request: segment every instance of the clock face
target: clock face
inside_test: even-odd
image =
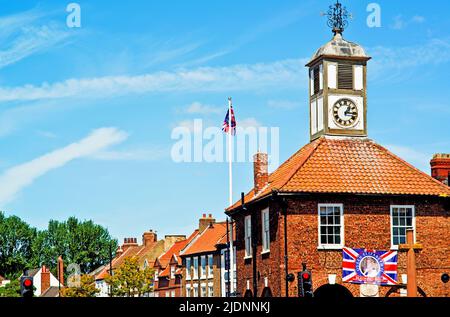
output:
[[[349,127],[353,126],[358,118],[358,108],[352,100],[348,99],[340,99],[334,104],[333,109],[333,117],[335,122],[339,125],[343,127]]]

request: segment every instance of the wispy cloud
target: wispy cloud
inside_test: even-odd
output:
[[[277,109],[290,110],[299,107],[299,102],[287,100],[268,100],[267,105],[271,108]]]
[[[97,152],[90,156],[90,158],[98,160],[113,161],[151,161],[158,160],[163,158],[169,154],[169,150],[163,148],[157,147],[153,147],[151,148],[137,148],[117,151],[111,150],[104,150]]]
[[[394,17],[393,22],[390,27],[393,29],[398,30],[404,29],[410,25],[413,24],[420,24],[424,22],[425,22],[425,17],[419,15],[415,15],[410,18],[406,18],[402,15],[398,15]]]
[[[0,17],[0,68],[13,64],[31,55],[48,50],[50,48],[62,43],[68,38],[70,33],[64,27],[62,22],[58,22],[51,20],[51,12],[46,13],[42,12],[37,9],[27,11],[9,16]]]
[[[192,114],[200,114],[204,115],[213,114],[218,114],[221,112],[221,108],[216,106],[203,104],[199,102],[196,101],[187,106],[184,110],[185,113]]]
[[[122,142],[128,138],[128,134],[116,128],[100,128],[95,130],[86,137],[77,142],[51,152],[27,162],[8,169],[0,176],[0,206],[4,206],[8,203],[12,201],[21,190],[30,185],[39,177],[54,169],[59,168],[76,159],[84,157],[90,156],[100,151]]]
[[[409,147],[409,146],[389,144],[385,146],[391,151],[398,156],[402,158],[409,163],[427,173],[429,173],[429,162],[433,154],[419,151],[415,148]]]
[[[379,46],[367,49],[373,58],[373,60],[370,65],[371,70],[369,74],[375,78],[382,78],[383,80],[399,78],[404,79],[405,76],[408,76],[415,72],[415,67],[426,65],[438,65],[450,62],[450,38],[443,38],[441,39],[435,38],[419,45],[400,47],[387,47]]]
[[[71,79],[61,82],[51,83],[44,83],[40,86],[28,85],[16,87],[0,87],[0,102],[66,98],[75,96],[82,97],[108,97],[133,93],[136,94],[164,92],[223,92],[249,90],[256,90],[260,91],[268,88],[279,89],[293,88],[297,89],[301,86],[306,87],[306,81],[303,71],[305,59],[289,59],[268,63],[244,64],[225,67],[204,67],[193,69],[181,69],[171,72],[159,72],[136,76],[111,76],[81,79]]]

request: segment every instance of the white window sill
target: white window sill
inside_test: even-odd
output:
[[[214,278],[214,275],[208,275],[208,277],[209,279]]]
[[[391,245],[391,248],[389,249],[394,250],[398,250],[399,248],[399,246],[397,245]]]
[[[200,276],[200,279],[206,279],[206,275],[202,275],[204,276]]]
[[[341,250],[343,249],[343,245],[320,245],[316,248],[319,250]]]
[[[266,250],[265,250],[261,252],[261,255],[268,254],[270,253],[270,249]]]
[[[244,260],[251,259],[252,259],[252,256],[250,255],[246,255],[245,257],[244,255]]]

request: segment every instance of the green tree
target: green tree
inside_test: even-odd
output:
[[[56,270],[58,256],[62,256],[66,267],[71,263],[77,263],[80,267],[81,273],[87,274],[103,264],[109,262],[109,253],[110,247],[114,252],[117,248],[117,240],[113,239],[105,228],[90,221],[80,221],[74,217],[70,217],[67,221],[62,222],[50,220],[47,230],[38,233],[33,244],[33,253],[36,255],[34,260],[36,264],[43,263]]]
[[[13,280],[9,283],[4,286],[5,287],[0,287],[0,297],[19,297],[21,296],[20,291],[20,281],[16,279],[14,280]]]
[[[62,289],[61,292],[61,297],[95,297],[98,292],[99,294],[100,290],[95,287],[95,282],[94,277],[86,274],[80,276],[80,283],[78,287],[67,287]]]
[[[20,276],[23,270],[29,266],[33,256],[32,245],[37,233],[36,229],[32,228],[18,217],[14,216],[6,217],[3,212],[0,212],[0,274],[11,279]]]
[[[139,265],[137,257],[130,257],[125,259],[123,264],[121,265],[114,271],[112,276],[107,276],[105,280],[112,288],[112,296],[129,297],[141,296],[153,290],[153,285],[154,271],[150,268],[141,269]]]

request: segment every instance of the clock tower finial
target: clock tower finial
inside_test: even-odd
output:
[[[370,58],[362,47],[357,44],[344,39],[342,33],[348,25],[347,19],[351,16],[340,2],[336,1],[334,5],[330,6],[327,14],[328,18],[328,24],[332,29],[334,35],[332,39],[318,49],[306,65],[309,69],[310,140],[314,140],[322,136],[341,137],[367,137],[367,79],[366,70],[367,62]]]
[[[340,35],[348,25],[348,18],[351,18],[351,14],[348,13],[345,6],[344,6],[337,0],[335,4],[334,5],[330,5],[328,10],[327,13],[323,13],[328,17],[327,25],[332,29],[332,31],[335,35],[339,33]]]

